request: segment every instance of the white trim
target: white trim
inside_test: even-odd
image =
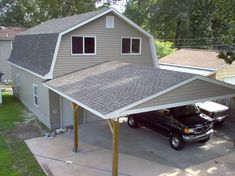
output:
[[[154,66],[157,68],[159,68],[159,65],[157,55],[155,41],[154,37],[150,37],[152,38],[149,38],[149,40],[151,52],[152,57]]]
[[[62,130],[63,126],[63,112],[64,114],[63,109],[63,102],[62,98],[64,97],[60,96],[59,95],[60,109],[60,126]]]
[[[178,103],[173,103],[157,106],[148,107],[144,108],[134,109],[125,111],[119,114],[121,116],[126,116],[131,114],[135,114],[144,112],[148,112],[157,110],[169,108],[181,106],[192,104],[198,103],[201,102],[216,100],[221,99],[233,97],[235,96],[235,92],[234,94],[231,94],[223,96],[219,96],[207,98],[199,99],[198,100],[186,101]]]
[[[96,55],[96,36],[82,35],[71,35],[70,39],[71,41],[71,47],[70,45],[71,52],[71,56],[87,56]],[[83,53],[79,54],[80,53],[72,53],[72,38],[74,37],[82,37],[83,43]],[[85,38],[94,38],[94,53],[85,53]]]
[[[59,33],[57,41],[56,46],[53,57],[52,62],[50,67],[50,71],[44,76],[42,76],[27,69],[12,63],[8,61],[8,63],[9,63],[21,69],[30,73],[43,79],[53,79],[53,73],[57,57],[62,36],[84,25],[94,20],[111,12],[112,12],[124,20],[133,27],[135,28],[150,38],[150,39],[154,37],[139,26],[135,23],[117,11],[113,8],[109,8],[103,12],[78,24],[60,33]],[[154,54],[154,50],[152,48],[152,57]],[[155,62],[156,59],[154,55],[153,62]]]
[[[39,101],[38,90],[38,86],[35,84],[33,84],[33,93],[32,91],[33,95],[33,104],[37,107],[39,107]],[[37,97],[37,105],[35,102],[35,97]],[[34,89],[35,91],[35,87],[37,91],[37,94],[35,94]]]
[[[105,15],[110,12],[114,10],[110,8],[111,9],[108,9],[105,11],[91,18],[89,18],[89,19],[82,22],[64,31],[59,34],[64,35],[82,26],[92,21],[93,21],[98,18]]]
[[[195,74],[199,75],[208,76],[215,73],[215,71],[211,71],[205,70],[197,69],[182,67],[172,66],[168,65],[164,65],[160,64],[159,67],[161,69],[174,71],[188,73]]]
[[[132,26],[147,36],[151,38],[153,36],[151,34],[147,32],[138,25],[132,21],[122,14],[118,12],[118,11],[111,7],[112,8],[110,8],[112,12],[113,12],[118,16],[120,17]]]
[[[109,13],[112,12],[124,20],[133,27],[140,31],[141,32],[148,37],[149,37],[149,40],[152,40],[150,39],[154,37],[149,33],[144,30],[139,26],[135,23],[120,13],[113,8],[112,7],[103,12],[78,24],[64,31],[59,34],[57,42],[56,47],[54,54],[53,59],[51,66],[50,71],[45,77],[47,77],[44,79],[52,79],[53,77],[53,73],[57,57],[62,36],[84,25],[90,22],[95,20],[96,19]],[[149,47],[153,48],[151,50],[153,62],[155,63],[156,58],[155,43],[154,45]],[[157,64],[156,65],[157,67]]]
[[[159,63],[159,65],[164,65],[168,66],[169,64],[169,66],[182,67],[188,68],[202,70],[211,71],[215,71],[218,69],[210,68],[202,67],[190,66],[186,65],[174,64],[163,63]]]
[[[121,39],[121,55],[129,55],[127,56],[132,55],[141,55],[142,53],[142,38],[140,37],[134,37],[122,36]],[[122,40],[125,39],[130,39],[130,53],[122,53]],[[139,44],[140,42],[139,49],[139,53],[132,53],[132,40],[134,39],[139,39]]]
[[[57,40],[56,46],[53,57],[49,73],[46,75],[48,78],[49,79],[53,79],[53,73],[57,57],[61,41],[62,36],[63,35],[59,34]]]
[[[91,108],[76,100],[55,89],[44,83],[43,84],[44,86],[58,94],[74,103],[75,103],[80,106],[87,110],[103,119],[105,119],[103,114],[102,114]]]
[[[121,108],[117,110],[106,115],[104,116],[107,117],[118,117],[122,116],[120,114],[124,111],[143,103],[157,97],[174,89],[184,85],[188,83],[197,79],[197,76],[190,78],[184,81],[179,83],[179,84],[172,86],[162,91],[145,98],[142,99],[131,104]]]
[[[34,75],[42,79],[51,79],[49,78],[45,75],[46,76],[42,76],[27,69],[17,65],[11,62],[7,61],[8,63],[16,67],[21,69]]]

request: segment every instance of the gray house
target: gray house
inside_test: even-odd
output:
[[[2,79],[2,81],[6,81],[11,80],[11,68],[10,64],[7,63],[7,59],[9,58],[12,48],[12,43],[16,34],[25,30],[25,28],[15,27],[8,27],[0,26],[0,83]]]
[[[157,67],[157,61],[154,40],[152,36],[127,18],[112,8],[106,8],[95,11],[68,17],[51,20],[34,27],[19,34],[15,37],[14,46],[10,57],[8,61],[11,65],[14,88],[14,94],[31,110],[37,115],[40,121],[50,128],[55,128],[63,126],[69,126],[73,124],[72,112],[69,101],[45,87],[42,82],[76,71],[102,63],[109,61],[114,61],[130,63],[145,66]],[[98,116],[80,107],[79,112],[79,123],[82,124],[99,120]]]

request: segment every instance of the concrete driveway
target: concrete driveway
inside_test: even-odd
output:
[[[135,129],[130,129],[126,123],[122,123],[120,127],[120,150],[119,167],[120,175],[142,176],[145,175],[151,176],[162,175],[160,176],[171,175],[175,176],[186,175],[200,176],[205,175],[235,175],[235,148],[232,140],[227,138],[218,132],[212,138],[207,144],[193,143],[188,145],[181,151],[174,151],[169,145],[167,137],[160,135],[145,128]],[[78,176],[102,176],[111,175],[112,152],[111,149],[112,144],[111,139],[111,134],[108,125],[104,122],[87,124],[86,126],[80,126],[79,131],[80,152],[76,154],[72,152],[73,140],[73,134],[70,132],[63,134],[51,139],[38,138],[27,140],[26,142],[32,152],[43,168],[51,175],[60,176],[64,175],[71,176],[75,175]]]

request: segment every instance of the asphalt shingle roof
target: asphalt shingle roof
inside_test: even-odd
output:
[[[44,34],[59,33],[64,31],[82,22],[103,12],[107,10],[107,8],[103,8],[95,11],[84,13],[78,15],[63,17],[46,21],[21,33],[20,35],[25,35],[40,34]]]
[[[161,64],[168,64],[181,65],[197,67],[215,69],[217,69],[225,64],[225,62],[217,57],[218,54],[217,51],[212,50],[198,49],[181,49],[177,51],[176,52],[169,55],[160,59],[159,62]]]
[[[50,20],[39,25],[29,29],[21,33],[15,37],[13,48],[11,55],[8,61],[14,64],[24,68],[37,74],[41,76],[45,76],[48,72],[49,73],[53,58],[58,37],[59,33],[68,29],[78,24],[107,10],[107,8],[103,8],[96,11],[81,14],[77,15]]]
[[[50,67],[52,62],[56,44],[58,36],[58,34],[41,34],[39,35],[17,35],[15,38],[11,55],[8,61],[24,68],[29,70],[42,76],[44,76],[50,71]]]
[[[45,82],[46,85],[83,104],[98,112],[103,115],[106,115],[130,104],[147,97],[160,92],[168,88],[178,84],[197,75],[166,70],[159,69],[152,67],[141,66],[127,63],[120,63],[112,61],[69,74],[54,79],[49,81]]]

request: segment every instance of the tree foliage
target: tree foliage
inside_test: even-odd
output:
[[[158,58],[161,58],[170,54],[174,52],[175,52],[176,49],[173,48],[173,43],[168,41],[164,41],[156,40],[155,43],[157,51],[157,54]]]
[[[174,47],[179,48],[195,48],[216,49],[221,50],[220,57],[224,58],[227,63],[231,63],[231,60],[234,60],[235,28],[235,0],[130,0],[125,11],[125,15],[127,16],[152,34],[153,34],[155,38],[168,41],[172,41],[174,43]]]
[[[50,19],[61,17],[72,15],[89,11],[96,9],[95,2],[97,1],[93,0],[49,0],[51,1],[45,0],[1,0],[0,3],[0,25],[9,26],[17,26],[30,27]]]

